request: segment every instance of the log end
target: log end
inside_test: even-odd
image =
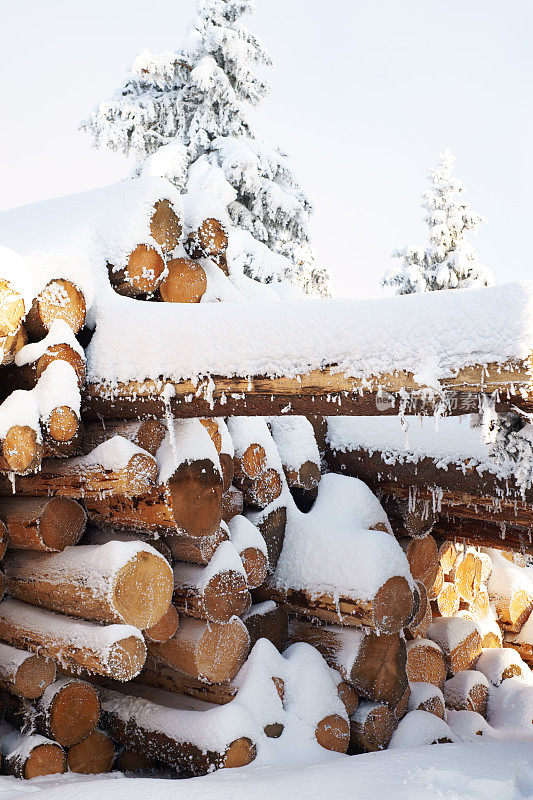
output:
[[[62,747],[57,744],[51,743],[39,745],[32,750],[25,763],[23,773],[23,777],[29,780],[36,777],[65,773],[67,769],[66,757]]]
[[[91,685],[83,681],[73,680],[61,688],[54,697],[49,712],[49,724],[50,730],[56,742],[66,747],[76,744],[85,739],[94,729],[97,725],[100,713],[100,704],[97,692]]]
[[[255,744],[248,737],[241,737],[230,744],[225,752],[222,766],[226,768],[236,768],[248,765],[256,758],[257,752]]]
[[[406,578],[399,576],[394,576],[385,582],[376,594],[373,603],[373,618],[374,626],[385,633],[395,633],[407,626],[413,615],[414,603],[413,593]]]
[[[350,740],[350,728],[348,722],[339,715],[333,714],[326,717],[318,723],[315,729],[315,736],[319,745],[325,749],[330,751],[343,753],[347,752]]]
[[[133,625],[142,630],[156,625],[168,611],[172,599],[173,587],[173,573],[168,563],[161,555],[146,551],[141,551],[129,560],[120,570],[115,581],[113,595],[113,605],[117,613],[124,623]]]

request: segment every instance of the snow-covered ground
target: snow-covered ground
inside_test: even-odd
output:
[[[275,798],[297,800],[369,800],[505,800],[522,800],[533,797],[533,737],[530,741],[451,744],[394,750],[351,757],[326,755],[322,763],[272,766],[255,766],[234,770],[223,770],[209,776],[183,781],[125,777],[119,774],[94,777],[66,775],[59,779],[50,778],[25,782],[5,777],[0,778],[0,800],[32,797],[38,800],[164,800],[259,800]]]

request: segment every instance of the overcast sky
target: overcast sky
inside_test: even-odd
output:
[[[293,169],[314,203],[313,236],[318,257],[331,270],[337,295],[369,295],[379,293],[379,278],[391,263],[390,254],[395,247],[425,241],[420,195],[425,187],[426,171],[446,145],[457,155],[456,173],[465,183],[474,209],[488,216],[490,224],[474,239],[483,261],[493,269],[498,282],[533,277],[530,240],[533,223],[533,113],[532,109],[533,47],[533,1],[522,0],[257,0],[258,13],[248,24],[267,44],[276,62],[271,95],[256,114],[258,132],[290,154]],[[179,48],[186,23],[194,11],[194,0],[92,0],[88,4],[69,0],[1,0],[0,209],[103,185],[126,176],[129,168],[122,156],[92,149],[88,135],[76,131],[78,123],[96,102],[109,96],[120,83],[133,56],[144,47],[154,51]]]

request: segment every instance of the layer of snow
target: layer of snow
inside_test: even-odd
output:
[[[242,576],[246,583],[246,574],[239,555],[231,541],[224,541],[219,545],[207,566],[201,566],[193,564],[179,563],[174,566],[174,585],[182,589],[193,589],[202,592],[214,577],[220,574],[228,572],[234,572]]]
[[[486,676],[481,672],[474,670],[467,670],[461,671],[446,681],[444,687],[444,697],[447,705],[452,706],[461,705],[469,695],[473,688],[477,686],[483,686],[488,689],[489,687],[489,682]]]
[[[181,464],[204,460],[211,461],[216,469],[221,472],[220,463],[217,451],[207,431],[198,419],[174,419],[169,417],[167,421],[169,430],[157,451],[156,457],[159,473],[159,483],[164,483],[170,479]]]
[[[289,469],[296,470],[307,461],[320,465],[320,456],[312,425],[306,417],[293,416],[289,417],[268,417],[268,423],[282,462],[283,466]]]
[[[6,436],[11,427],[18,425],[23,426],[27,426],[37,432],[38,439],[40,440],[40,428],[39,424],[40,410],[35,395],[32,391],[16,390],[10,394],[6,400],[0,406],[0,440]]]
[[[17,366],[22,366],[29,363],[34,363],[45,353],[48,348],[58,344],[67,344],[85,360],[84,350],[79,344],[71,328],[64,320],[59,319],[53,321],[47,334],[40,342],[29,343],[19,350],[15,357],[15,362]]]
[[[46,421],[54,410],[61,407],[66,407],[70,409],[79,417],[80,415],[81,399],[76,372],[70,364],[63,360],[55,360],[48,365],[42,374],[32,392],[34,394],[40,410],[41,420]]]
[[[267,557],[267,547],[264,539],[258,528],[254,525],[244,516],[240,515],[232,518],[228,524],[230,539],[238,553],[242,553],[247,548],[254,548],[260,551]]]
[[[439,740],[448,739],[455,742],[457,738],[444,720],[429,712],[420,710],[414,710],[409,712],[399,723],[392,737],[389,747],[393,749],[427,745]]]
[[[408,707],[409,712],[410,711],[418,709],[420,705],[432,699],[437,698],[441,701],[444,709],[445,703],[443,693],[439,688],[432,684],[424,682],[409,682],[410,693]]]
[[[404,576],[410,585],[414,586],[406,556],[395,538],[385,531],[365,529],[371,522],[386,521],[386,517],[377,499],[366,486],[356,479],[333,474],[324,475],[318,487],[318,497],[310,513],[304,514],[288,501],[287,522],[283,549],[275,573],[276,584],[282,589],[304,589],[315,595],[324,592],[365,601],[371,600],[391,576]]]
[[[529,668],[514,649],[510,648],[498,649],[491,648],[483,650],[476,663],[476,670],[482,673],[493,685],[498,686],[505,680],[503,673],[512,666],[518,671],[518,677],[529,678],[531,673]]]
[[[241,305],[237,314],[231,303],[182,305],[141,303],[126,297],[102,297],[102,313],[98,313],[98,327],[88,349],[88,375],[90,381],[108,383],[164,377],[175,380],[211,375],[247,375],[292,376],[322,368],[324,364],[335,364],[342,373],[363,379],[402,370],[418,375],[422,384],[438,388],[438,381],[453,374],[458,369],[475,364],[504,363],[512,359],[525,359],[533,349],[533,283],[524,282],[478,290],[459,290],[372,300],[335,300],[295,302],[252,302]],[[134,330],[127,322],[135,318]]]
[[[69,459],[69,468],[82,470],[93,467],[99,467],[105,470],[118,470],[126,467],[134,455],[138,454],[142,454],[150,457],[148,453],[141,448],[121,436],[114,436],[100,444],[87,455]]]

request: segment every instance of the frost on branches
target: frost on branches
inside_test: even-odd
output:
[[[430,172],[430,189],[424,193],[423,207],[427,212],[425,219],[429,229],[428,244],[425,249],[411,246],[394,252],[393,256],[402,259],[401,265],[391,269],[382,280],[382,285],[393,289],[399,295],[447,289],[483,287],[493,283],[491,271],[479,263],[478,253],[465,239],[469,231],[475,231],[486,221],[484,217],[471,211],[469,206],[463,199],[465,188],[462,182],[452,176],[451,171],[455,158],[448,148],[441,155],[438,166]]]
[[[186,191],[190,168],[202,157],[221,168],[234,191],[228,210],[232,223],[249,234],[242,265],[247,275],[263,282],[291,279],[306,291],[326,295],[328,291],[328,273],[314,265],[314,256],[309,243],[309,224],[310,204],[291,172],[285,155],[255,135],[247,115],[249,108],[259,103],[269,91],[268,84],[256,75],[255,67],[272,66],[272,60],[262,44],[240,21],[242,16],[255,10],[254,0],[197,0],[197,11],[180,51],[155,54],[144,51],[133,62],[130,74],[112,98],[96,107],[81,127],[91,133],[97,146],[132,154],[136,161],[135,174],[146,173],[143,164],[150,158],[149,173],[162,175],[173,181],[182,191]],[[265,264],[265,246],[272,255],[270,265]],[[257,258],[249,241],[257,243]],[[158,157],[157,151],[163,144],[165,153]]]

